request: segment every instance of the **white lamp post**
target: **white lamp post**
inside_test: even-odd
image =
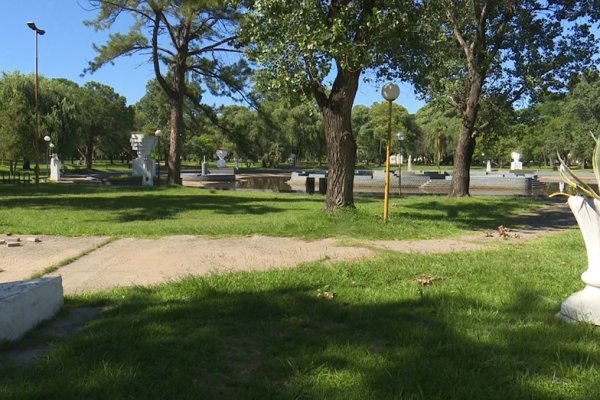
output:
[[[47,161],[46,159],[47,165],[47,174],[49,178],[50,172],[50,148],[51,142],[50,144],[51,139],[50,136],[46,135],[43,138],[47,145]]]
[[[392,102],[397,99],[400,93],[399,86],[391,82],[385,84],[382,88],[381,93],[383,98],[388,101],[389,107],[388,106],[389,111],[388,130],[386,150],[386,167],[385,178],[384,201],[384,209],[383,216],[384,222],[388,222],[389,198],[390,176],[390,153],[392,122]]]

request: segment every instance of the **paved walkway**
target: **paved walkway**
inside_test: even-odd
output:
[[[565,203],[551,203],[535,212],[507,221],[506,226],[515,230],[508,233],[508,240],[499,239],[497,231],[491,238],[487,232],[477,232],[457,238],[424,240],[391,241],[387,240],[357,240],[348,245],[342,245],[332,238],[312,241],[306,241],[293,238],[283,238],[259,236],[216,239],[194,236],[174,236],[155,239],[126,238],[114,240],[104,237],[87,237],[71,238],[48,236],[40,236],[41,242],[37,243],[25,241],[27,236],[21,237],[23,245],[19,247],[0,246],[0,282],[23,280],[50,267],[59,268],[52,275],[62,275],[65,294],[72,294],[123,286],[155,284],[187,276],[232,271],[250,271],[292,267],[304,263],[318,261],[346,261],[373,256],[382,250],[389,250],[414,253],[447,252],[475,250],[506,243],[518,243],[541,235],[575,226],[575,220]]]

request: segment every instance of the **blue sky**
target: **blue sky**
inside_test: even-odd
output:
[[[124,57],[117,60],[114,65],[107,65],[93,74],[81,75],[87,64],[95,55],[92,44],[103,44],[111,31],[95,32],[94,29],[83,25],[84,20],[94,18],[95,13],[86,9],[90,8],[86,0],[4,0],[2,6],[5,17],[0,27],[0,71],[5,72],[19,71],[26,74],[35,72],[35,36],[33,31],[26,26],[27,21],[34,21],[38,27],[45,30],[46,34],[38,38],[39,74],[51,78],[65,78],[81,84],[91,80],[97,81],[113,87],[115,91],[127,98],[128,104],[136,103],[145,93],[145,85],[154,75],[152,68],[145,57]],[[361,82],[355,104],[371,105],[372,103],[382,101],[379,85]],[[400,84],[401,94],[396,102],[414,114],[424,103],[417,100],[409,84]],[[211,104],[227,104],[232,102],[225,98],[212,98],[205,98],[204,102]],[[126,31],[128,26],[121,23],[120,30]]]

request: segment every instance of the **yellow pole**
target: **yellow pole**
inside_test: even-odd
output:
[[[390,178],[390,152],[391,138],[392,116],[392,101],[388,101],[389,107],[389,113],[388,130],[386,150],[386,167],[385,178],[384,201],[384,211],[383,215],[384,223],[388,221],[389,198]]]

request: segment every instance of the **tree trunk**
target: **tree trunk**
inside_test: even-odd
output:
[[[329,168],[325,206],[325,210],[332,210],[344,207],[354,207],[353,192],[354,171],[356,162],[356,155],[357,147],[355,138],[352,132],[351,119],[352,107],[357,90],[360,71],[339,71],[328,100],[321,108],[323,114],[328,153]]]
[[[86,152],[85,156],[86,160],[86,168],[91,171],[93,164],[93,137],[92,137],[87,141],[86,146]]]
[[[353,189],[354,171],[356,159],[356,142],[351,130],[351,119],[349,114],[346,115],[335,108],[328,108],[323,111],[324,122],[325,126],[328,148],[329,169],[327,187],[325,209],[332,210],[341,207],[353,207]]]
[[[483,79],[480,74],[473,72],[470,81],[470,88],[468,98],[463,112],[461,129],[454,160],[452,180],[452,185],[449,196],[456,197],[469,196],[470,176],[470,168],[475,147],[476,141],[474,133],[477,116],[479,109],[479,101],[481,94]]]
[[[184,127],[183,118],[183,95],[178,93],[177,98],[171,100],[171,130],[169,139],[168,168],[168,183],[171,184],[182,185],[181,174],[181,146]]]

